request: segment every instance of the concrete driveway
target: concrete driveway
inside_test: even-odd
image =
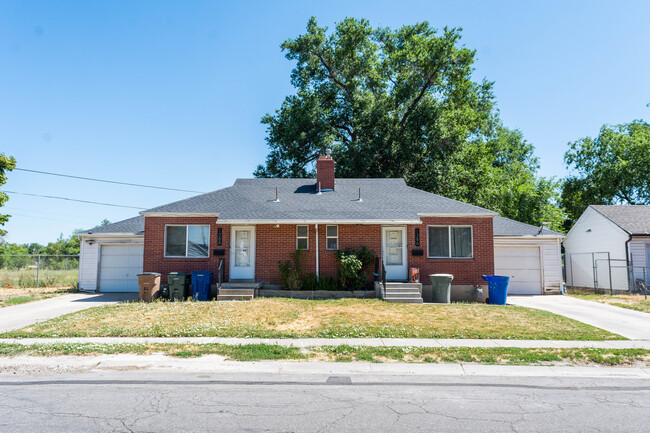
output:
[[[508,296],[508,304],[544,310],[570,318],[620,335],[627,338],[637,340],[650,340],[650,314],[618,307],[561,295],[540,295],[536,296]]]
[[[0,333],[22,328],[35,323],[89,308],[102,305],[116,304],[124,301],[137,299],[138,293],[109,293],[101,294],[80,292],[8,307],[0,308]]]

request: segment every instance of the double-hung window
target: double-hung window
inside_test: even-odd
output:
[[[428,257],[433,258],[469,258],[473,257],[472,226],[428,226]]]
[[[206,258],[209,257],[209,225],[167,225],[165,228],[165,257],[172,257]]]
[[[296,250],[308,250],[308,225],[298,225],[296,228]]]
[[[338,250],[338,226],[334,225],[326,225],[326,250]]]

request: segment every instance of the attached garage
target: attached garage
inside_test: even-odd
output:
[[[543,293],[541,269],[542,269],[539,246],[495,246],[495,275],[510,276],[508,292],[511,294],[527,294],[534,295]]]
[[[79,288],[85,291],[114,292],[138,292],[138,285],[137,274],[142,273],[143,267],[144,245],[144,217],[140,216],[79,233],[80,241]]]
[[[510,276],[510,282],[508,290],[508,294],[527,295],[534,295],[560,293],[563,283],[561,249],[562,234],[550,230],[545,227],[537,227],[501,217],[495,217],[494,221],[495,275]]]
[[[99,284],[98,288],[100,292],[138,292],[138,282],[137,275],[143,271],[143,265],[144,245],[117,245],[108,243],[101,245],[99,273]]]

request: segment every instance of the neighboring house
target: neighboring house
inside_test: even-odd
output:
[[[644,279],[649,283],[648,266],[650,239],[650,206],[642,205],[637,206],[627,205],[593,205],[588,207],[575,223],[564,240],[567,286],[620,290],[628,290],[633,279]]]
[[[304,249],[304,272],[323,276],[335,276],[337,270],[335,251],[345,248],[367,246],[385,263],[388,280],[406,281],[410,267],[419,267],[423,284],[429,284],[428,273],[449,273],[454,275],[452,294],[457,299],[464,298],[477,284],[486,287],[481,275],[494,273],[495,239],[493,229],[498,221],[509,221],[500,233],[504,240],[525,248],[547,239],[534,233],[537,228],[503,219],[493,221],[497,214],[491,211],[407,186],[403,179],[335,179],[333,158],[323,155],[317,160],[317,179],[238,179],[233,186],[147,210],[139,217],[80,233],[83,247],[80,268],[81,289],[107,291],[123,286],[135,291],[138,286],[133,274],[139,264],[134,257],[144,244],[142,271],[162,273],[163,284],[169,272],[216,271],[220,258],[225,259],[225,281],[255,282],[271,286],[280,284],[279,260],[286,260],[299,247]],[[117,265],[123,267],[122,279],[130,281],[121,284],[114,281],[120,272],[114,270]],[[542,276],[537,294],[546,286],[546,278]],[[541,275],[542,268],[525,265]],[[524,290],[532,291],[532,284],[524,284]]]
[[[543,227],[534,226],[498,216],[494,220],[495,274],[511,277],[507,293],[514,294],[536,294],[559,293],[563,285],[561,246],[563,235]]]

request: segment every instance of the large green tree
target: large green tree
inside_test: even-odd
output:
[[[314,160],[329,146],[337,159],[337,175],[341,177],[405,177],[410,184],[427,184],[429,180],[425,173],[435,171],[441,158],[491,123],[493,114],[492,83],[485,81],[476,84],[471,77],[475,52],[459,45],[460,31],[455,29],[445,29],[440,33],[425,22],[397,29],[373,29],[367,21],[348,18],[337,24],[335,31],[330,34],[312,18],[307,25],[307,33],[284,42],[282,46],[287,58],[297,63],[291,75],[291,81],[296,90],[273,115],[266,115],[261,121],[269,127],[267,139],[270,149],[265,166],[259,166],[255,173],[259,177],[299,177],[309,175]]]
[[[562,230],[566,215],[558,204],[560,199],[560,181],[538,176],[539,160],[534,154],[534,147],[524,139],[520,131],[513,131],[499,125],[494,136],[484,141],[479,140],[467,143],[451,156],[439,180],[439,193],[448,197],[489,208],[509,218],[535,225],[547,222],[553,230]]]
[[[636,120],[630,123],[612,126],[604,125],[596,138],[586,137],[569,144],[569,149],[565,155],[565,164],[575,173],[564,181],[562,194],[562,202],[569,216],[568,224],[572,224],[590,204],[650,204],[650,124],[642,120]]]
[[[559,221],[563,218],[554,200],[556,190],[554,182],[536,177],[538,165],[531,146],[517,132],[509,131],[500,124],[492,90],[492,83],[486,80],[475,81],[472,76],[476,52],[460,44],[460,29],[433,30],[427,22],[404,26],[398,29],[372,28],[367,20],[346,18],[331,33],[311,18],[306,33],[282,43],[287,59],[297,62],[290,76],[295,93],[287,97],[278,110],[263,117],[262,123],[267,125],[267,142],[270,149],[264,165],[259,165],[254,174],[259,177],[313,177],[314,162],[325,148],[330,148],[337,162],[336,173],[337,177],[402,177],[411,186],[474,203],[499,211],[505,216],[536,224],[542,221]]]
[[[16,162],[14,158],[6,156],[0,152],[0,186],[4,185],[7,179],[6,177],[6,173],[14,169]],[[0,191],[0,206],[1,208],[8,199],[8,196],[4,193]],[[3,226],[9,219],[10,215],[0,214],[0,226]],[[0,229],[0,236],[4,236],[7,232],[4,230]]]

